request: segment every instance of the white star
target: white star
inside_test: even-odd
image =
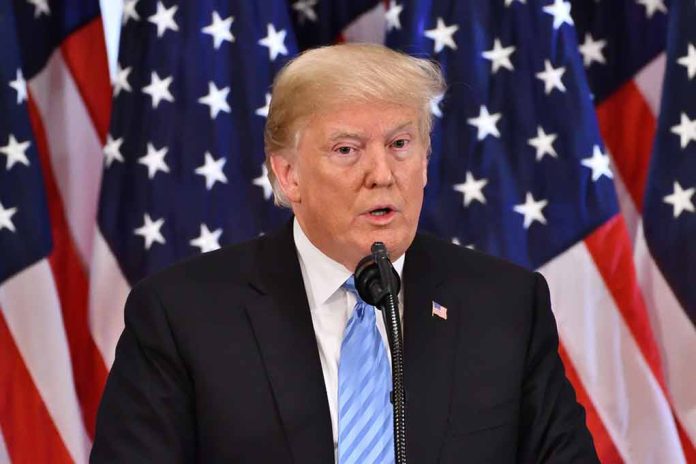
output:
[[[117,63],[117,69],[115,78],[113,84],[113,93],[114,97],[118,96],[123,89],[128,92],[132,92],[132,89],[128,81],[128,77],[132,70],[132,67],[128,67],[124,69],[121,67],[120,63]]]
[[[34,6],[35,10],[34,11],[34,17],[36,18],[43,14],[50,15],[50,8],[47,0],[27,0],[28,3]]]
[[[256,109],[255,112],[256,115],[266,118],[268,115],[271,99],[271,94],[266,92],[265,97],[265,105]]]
[[[125,0],[123,7],[122,21],[122,25],[126,25],[129,20],[132,19],[138,21],[141,19],[136,9],[137,3],[141,0]]]
[[[446,25],[441,17],[437,17],[437,26],[433,29],[427,30],[423,34],[428,38],[434,40],[434,53],[438,53],[443,50],[445,46],[455,50],[458,48],[453,38],[453,34],[459,29],[459,26],[455,24],[448,26]]]
[[[680,136],[680,143],[682,149],[686,148],[691,141],[696,142],[696,117],[694,120],[690,120],[688,116],[684,113],[681,113],[681,117],[680,124],[676,125],[671,128],[671,132]]]
[[[208,94],[198,99],[199,103],[209,106],[210,114],[210,119],[215,119],[220,111],[230,113],[231,109],[226,99],[230,91],[230,87],[225,87],[219,90],[213,82],[208,82],[209,87]]]
[[[156,72],[151,72],[151,82],[145,87],[143,87],[142,92],[151,96],[153,109],[157,108],[162,99],[173,103],[175,100],[169,89],[169,85],[172,83],[173,77],[171,76],[161,79]]]
[[[513,46],[503,47],[500,40],[496,38],[492,49],[482,52],[482,56],[492,62],[492,73],[494,74],[502,67],[512,71],[514,68],[510,60],[510,55],[515,52],[516,47]]]
[[[31,144],[29,141],[22,142],[18,142],[14,135],[10,133],[7,145],[0,147],[0,153],[1,153],[7,156],[7,163],[6,168],[8,172],[17,163],[29,166],[30,163],[26,155],[26,151]]]
[[[554,0],[554,4],[543,7],[543,11],[553,16],[554,17],[553,26],[554,29],[558,29],[565,23],[570,25],[574,24],[573,20],[571,16],[571,5],[569,2],[561,0]]]
[[[531,192],[527,192],[526,195],[525,203],[514,206],[513,210],[518,213],[524,215],[524,228],[528,229],[535,220],[543,224],[546,224],[546,219],[543,214],[542,210],[548,204],[548,200],[543,200],[535,201]]]
[[[142,236],[145,241],[145,249],[149,250],[153,243],[156,242],[164,245],[166,242],[160,230],[164,222],[164,218],[161,218],[153,222],[148,213],[144,214],[144,224],[140,227],[134,230],[134,234]]]
[[[545,70],[536,74],[536,77],[544,82],[545,88],[545,92],[548,96],[555,88],[565,93],[566,89],[562,81],[562,77],[565,72],[565,67],[554,68],[548,59],[544,62]]]
[[[5,209],[0,201],[0,230],[6,228],[12,232],[16,231],[15,227],[11,219],[13,215],[17,212],[17,207]]]
[[[269,23],[267,26],[267,35],[258,41],[258,44],[267,47],[269,52],[269,59],[273,62],[279,54],[287,55],[288,51],[284,43],[286,32],[285,30],[276,31],[274,25]]]
[[[387,29],[387,33],[393,29],[401,30],[400,15],[403,10],[403,5],[396,4],[396,0],[390,0],[388,8],[385,13],[385,17]]]
[[[9,86],[13,88],[17,93],[17,98],[16,100],[17,104],[20,104],[27,99],[27,93],[26,82],[23,76],[21,69],[17,69],[16,74],[16,79],[9,82]]]
[[[222,233],[222,229],[220,228],[212,232],[208,228],[206,224],[200,224],[200,235],[189,242],[191,246],[200,248],[200,253],[205,253],[216,250],[220,248],[219,239]]]
[[[696,191],[694,187],[684,190],[676,180],[674,183],[674,189],[673,193],[664,197],[664,202],[673,205],[673,214],[674,218],[679,217],[683,211],[695,212],[696,210],[691,200],[691,198]]]
[[[581,164],[586,167],[590,168],[592,171],[592,180],[595,182],[600,179],[602,175],[604,175],[609,178],[614,178],[610,166],[610,159],[608,155],[603,153],[601,149],[597,144],[593,148],[593,154],[591,157],[582,159]]]
[[[107,134],[107,139],[106,144],[103,150],[105,157],[105,163],[107,168],[111,166],[114,161],[123,162],[125,161],[120,151],[120,148],[123,142],[123,137],[119,138],[115,140],[112,138],[111,134]]]
[[[451,243],[458,246],[461,246],[461,243],[458,237],[452,237],[451,239]]]
[[[579,46],[579,50],[583,57],[584,66],[588,67],[595,61],[601,64],[606,64],[606,60],[603,54],[602,49],[606,46],[607,42],[606,40],[594,40],[590,33],[585,33],[585,40],[583,44]]]
[[[696,46],[689,42],[687,55],[680,57],[677,61],[677,63],[683,66],[687,69],[687,72],[689,79],[693,79],[696,75]]]
[[[431,99],[429,103],[430,105],[430,112],[435,116],[439,118],[443,117],[442,109],[441,111],[440,105],[444,97],[444,94],[439,94],[441,95],[437,95]]]
[[[202,33],[208,34],[212,36],[214,40],[214,45],[215,49],[219,49],[223,41],[234,42],[235,38],[231,32],[231,25],[234,20],[234,16],[229,16],[223,20],[216,11],[213,11],[211,24],[201,29]]]
[[[297,0],[292,4],[292,8],[299,13],[299,23],[303,25],[306,19],[312,22],[317,22],[318,17],[314,9],[317,3],[317,0]]]
[[[455,184],[452,188],[464,195],[463,200],[464,207],[468,207],[472,201],[476,200],[485,205],[486,200],[481,189],[488,183],[488,180],[484,178],[479,179],[475,179],[471,172],[467,170],[465,183]]]
[[[270,199],[273,193],[272,186],[268,177],[268,170],[264,162],[262,165],[262,174],[258,177],[253,180],[253,184],[263,189],[263,195],[265,200]]]
[[[490,114],[486,106],[482,105],[480,109],[479,117],[467,119],[467,122],[471,125],[475,126],[478,130],[477,139],[482,140],[489,135],[499,138],[500,137],[500,133],[496,125],[498,120],[501,118],[501,113]]]
[[[635,0],[640,5],[645,6],[646,10],[646,14],[647,18],[652,18],[655,12],[659,11],[664,13],[668,12],[663,0]]]
[[[178,26],[174,19],[174,16],[179,6],[175,5],[170,8],[165,8],[161,1],[158,1],[156,13],[148,18],[148,22],[149,22],[157,26],[157,35],[160,39],[168,29],[175,31],[179,30]]]
[[[169,168],[164,159],[168,151],[167,146],[157,150],[152,143],[147,143],[147,151],[146,155],[138,159],[138,163],[147,166],[149,179],[153,179],[157,172],[161,171],[166,173],[170,172]]]
[[[541,161],[546,154],[557,159],[558,156],[553,146],[553,142],[557,139],[557,134],[546,134],[542,127],[538,125],[537,130],[537,136],[533,138],[528,139],[528,144],[536,149],[536,161]]]
[[[226,160],[223,156],[216,161],[209,152],[205,152],[205,164],[195,169],[195,173],[205,177],[207,190],[211,190],[215,183],[216,182],[227,183],[227,178],[223,171],[224,165],[226,164]]]
[[[526,0],[505,0],[505,6],[508,7],[514,2],[517,1],[524,4],[526,3]]]

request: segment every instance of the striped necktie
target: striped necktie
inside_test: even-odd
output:
[[[392,385],[389,362],[384,344],[376,325],[375,308],[362,301],[355,288],[354,279],[351,275],[344,285],[345,289],[356,296],[356,303],[344,333],[341,349],[338,377],[338,464],[349,464],[394,463],[393,426],[393,411],[389,398]]]

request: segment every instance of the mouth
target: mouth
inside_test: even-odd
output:
[[[378,224],[385,224],[389,223],[393,219],[397,212],[396,208],[392,205],[378,205],[378,206],[367,211],[364,214],[370,222]]]

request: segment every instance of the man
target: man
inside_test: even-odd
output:
[[[394,462],[388,370],[382,318],[357,298],[350,283],[354,268],[375,241],[385,242],[402,280],[408,459],[413,463],[496,462],[597,462],[591,438],[557,353],[557,335],[546,285],[540,274],[416,233],[427,176],[431,99],[444,91],[443,79],[436,65],[374,45],[342,45],[309,51],[286,66],[275,81],[265,136],[268,166],[277,202],[293,209],[294,221],[277,233],[201,256],[147,279],[133,289],[126,307],[126,322],[99,413],[92,462],[350,463]]]

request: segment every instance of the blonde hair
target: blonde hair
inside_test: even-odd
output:
[[[420,112],[420,130],[429,147],[430,132],[432,126],[431,101],[445,92],[445,82],[438,64],[432,61],[413,57],[376,44],[363,44],[352,43],[324,47],[308,50],[286,64],[274,80],[270,105],[264,133],[264,139],[268,177],[272,185],[276,204],[290,207],[270,166],[270,155],[296,148],[303,123],[313,115],[338,103],[353,102],[378,102],[398,104],[415,108]]]

